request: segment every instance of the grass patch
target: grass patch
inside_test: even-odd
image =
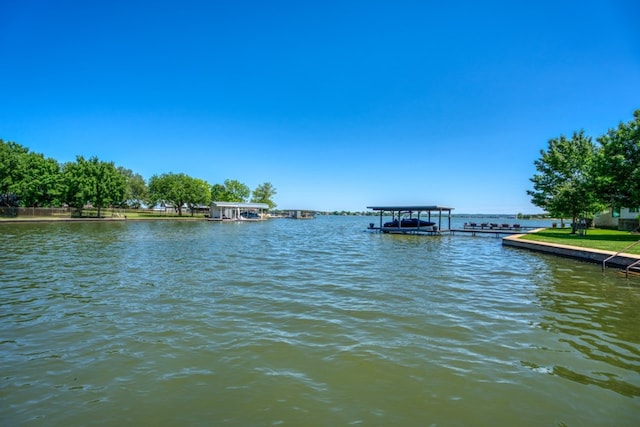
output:
[[[103,209],[100,218],[107,219],[116,218],[125,219],[150,219],[159,220],[163,219],[172,220],[201,220],[207,217],[202,213],[192,214],[184,211],[181,217],[178,213],[170,212],[160,212],[137,210],[121,210]],[[35,216],[29,215],[20,215],[12,217],[0,217],[0,222],[5,221],[11,221],[22,220],[26,221],[33,220],[53,220],[76,219],[98,219],[97,210],[88,209],[84,209],[81,217],[75,212],[70,212],[59,214],[58,213],[44,216],[40,215]]]
[[[561,244],[617,252],[622,250],[633,243],[640,240],[640,234],[634,234],[622,231],[603,229],[588,229],[586,235],[572,234],[570,229],[547,228],[538,232],[527,234],[521,237],[522,240],[527,240],[544,242],[554,244]],[[633,254],[640,254],[640,243],[633,247],[623,251]]]

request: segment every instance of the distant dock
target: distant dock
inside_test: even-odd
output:
[[[496,235],[497,238],[501,235],[511,235],[528,233],[530,231],[540,227],[522,226],[519,224],[513,224],[481,223],[480,224],[474,223],[465,223],[463,228],[457,228],[448,230],[451,234],[460,233],[467,233],[473,236],[480,234],[485,234]]]
[[[438,206],[413,205],[409,206],[370,206],[369,209],[379,212],[379,227],[372,223],[369,224],[368,230],[392,234],[440,235],[444,231],[449,231],[451,227],[451,212],[453,208]],[[385,213],[390,213],[393,221],[387,222],[383,222],[383,217]],[[447,222],[443,229],[443,218]]]
[[[540,227],[528,226],[523,226],[518,223],[508,223],[472,222],[464,223],[463,227],[451,228],[451,212],[453,208],[434,205],[412,205],[410,206],[373,206],[367,207],[379,213],[379,226],[371,222],[366,230],[391,234],[440,235],[447,232],[451,235],[467,233],[473,236],[480,235],[493,235],[497,237],[527,233]],[[386,215],[391,216],[391,221],[384,222],[382,218]]]

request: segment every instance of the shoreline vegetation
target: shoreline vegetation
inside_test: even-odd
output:
[[[640,244],[624,250],[629,246],[635,242],[640,241],[640,234],[626,231],[621,231],[609,229],[591,228],[583,235],[567,233],[567,229],[555,228],[544,228],[531,233],[524,234],[518,237],[519,240],[548,243],[548,244],[559,245],[573,246],[585,249],[590,249],[617,252],[624,251],[629,254],[640,255]]]

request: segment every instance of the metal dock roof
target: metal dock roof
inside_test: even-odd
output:
[[[411,205],[407,206],[369,206],[366,208],[378,211],[415,211],[413,212],[422,211],[450,211],[454,209],[454,208],[440,206],[434,205]]]

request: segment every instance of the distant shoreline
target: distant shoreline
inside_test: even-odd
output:
[[[208,218],[185,216],[183,217],[156,217],[142,218],[136,217],[132,218],[124,217],[104,217],[100,218],[94,217],[82,217],[78,218],[64,217],[57,217],[48,218],[44,217],[26,218],[0,218],[0,224],[7,223],[46,223],[69,222],[115,222],[138,221],[166,221],[170,220],[187,221],[203,221]]]
[[[169,220],[190,221],[207,220],[207,217],[198,216],[194,217],[186,215],[184,216],[146,216],[142,217],[135,215],[127,215],[103,217],[82,217],[48,216],[26,217],[28,216],[10,217],[0,217],[0,224],[4,223],[41,222],[84,222],[107,221],[165,221]],[[451,218],[505,218],[523,220],[538,220],[561,221],[559,218],[553,218],[542,215],[525,215],[519,218],[517,215],[511,214],[452,214]],[[364,215],[353,214],[353,216],[379,216],[379,214],[368,213]],[[330,213],[321,213],[322,216],[329,215],[337,215]],[[344,216],[339,214],[336,216]]]

